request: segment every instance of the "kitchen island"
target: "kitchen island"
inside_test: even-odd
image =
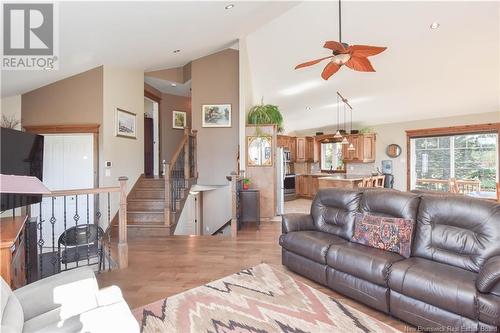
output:
[[[368,176],[354,175],[330,175],[330,176],[318,178],[318,189],[327,188],[333,188],[331,187],[340,188],[346,188],[353,189],[361,187],[363,179]]]
[[[313,199],[320,188],[329,188],[333,187],[346,188],[357,188],[361,186],[363,178],[370,176],[356,175],[347,175],[343,173],[315,173],[311,174],[298,174],[296,178],[296,191],[297,197]]]

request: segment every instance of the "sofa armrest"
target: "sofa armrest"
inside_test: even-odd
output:
[[[121,291],[119,287],[113,285],[99,290],[96,295],[98,306],[103,306],[110,305],[115,303],[124,302],[124,299]]]
[[[84,267],[67,271],[40,280],[18,289],[13,292],[18,299],[22,307],[25,321],[58,308],[60,319],[65,319],[97,307],[96,293],[98,292],[98,285],[94,273],[90,267]]]
[[[282,232],[287,233],[295,231],[315,230],[313,220],[311,214],[292,213],[290,214],[286,214],[282,216]]]
[[[495,256],[490,258],[489,258],[479,272],[476,281],[476,287],[479,291],[483,293],[487,293],[491,292],[494,287],[498,284],[500,284],[500,256]]]

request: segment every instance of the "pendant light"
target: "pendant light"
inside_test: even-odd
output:
[[[340,120],[340,104],[338,92],[337,93],[337,130],[334,136],[334,139],[341,140],[343,139],[343,136],[341,135],[339,126]]]
[[[349,133],[352,134],[352,111],[353,113],[352,106],[351,108],[349,104],[351,116],[350,119],[350,129]],[[350,146],[346,149],[349,151],[355,151],[355,148],[352,142],[348,145]]]
[[[344,121],[344,127],[343,129],[346,134],[347,132],[346,128],[347,128],[346,124],[347,120],[346,113],[346,106],[343,98],[341,98],[343,103],[343,107]],[[342,141],[341,144],[344,145],[348,145],[349,143],[346,136],[344,136]]]

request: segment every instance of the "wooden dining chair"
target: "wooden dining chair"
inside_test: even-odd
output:
[[[375,177],[374,177],[376,181],[376,183],[375,187],[379,188],[383,188],[384,187],[385,175],[380,175]]]
[[[361,186],[365,188],[369,188],[373,187],[373,183],[371,179],[371,177],[364,177],[362,180],[362,184]]]

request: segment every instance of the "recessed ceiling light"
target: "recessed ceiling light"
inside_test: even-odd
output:
[[[172,52],[174,53],[178,53],[182,50],[179,49],[177,49]]]
[[[178,85],[175,83],[171,83],[172,88],[173,87],[176,87]]]
[[[430,26],[431,29],[436,29],[440,27],[440,24],[437,22],[433,22]]]
[[[310,111],[313,109],[309,106],[307,106],[306,109],[306,111]]]
[[[228,10],[233,8],[236,6],[234,4],[230,4],[224,7],[226,8],[224,9]]]

